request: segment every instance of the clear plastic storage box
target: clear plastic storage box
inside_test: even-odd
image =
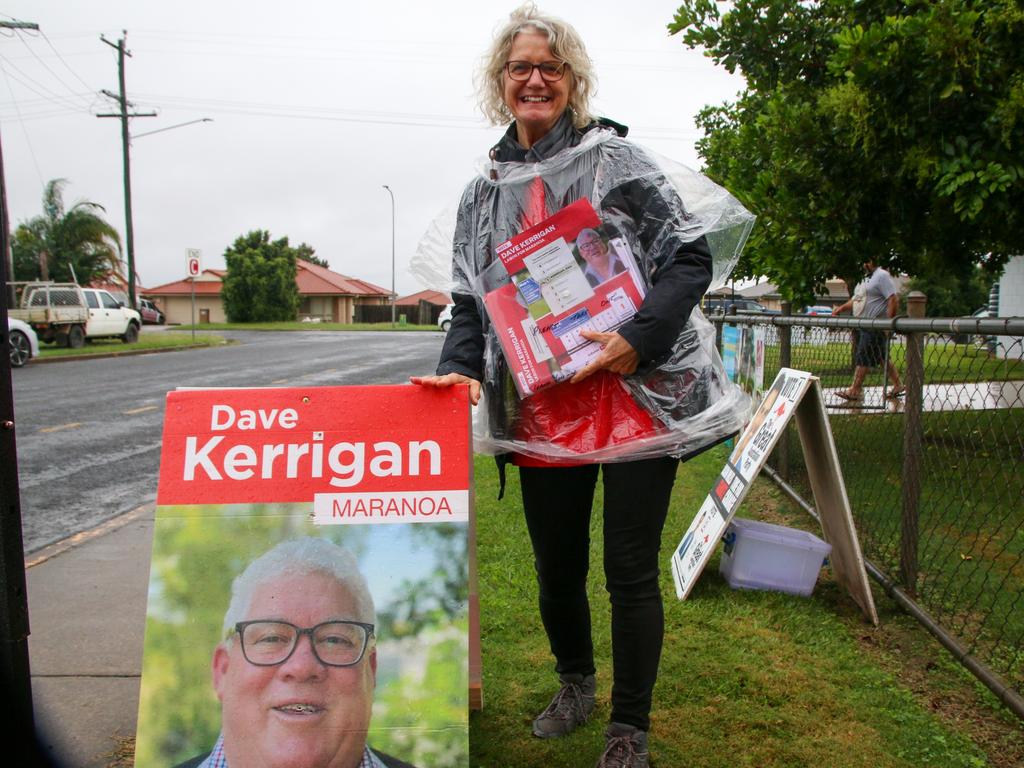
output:
[[[771,590],[807,596],[812,593],[824,560],[831,553],[831,545],[812,534],[804,531],[748,519],[736,518],[730,523],[723,538],[724,546],[719,569],[732,588]]]

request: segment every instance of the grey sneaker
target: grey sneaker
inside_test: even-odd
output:
[[[612,722],[606,731],[606,748],[595,768],[649,768],[649,756],[647,742],[647,733],[629,725]]]
[[[594,675],[566,674],[560,676],[561,687],[548,706],[533,722],[533,734],[540,738],[552,738],[566,735],[588,719],[595,706],[596,680]]]

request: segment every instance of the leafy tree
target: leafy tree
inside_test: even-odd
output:
[[[12,235],[12,250],[15,280],[36,280],[46,278],[61,282],[70,282],[76,278],[82,284],[113,278],[125,283],[121,260],[121,244],[119,232],[99,215],[106,210],[99,204],[83,200],[77,202],[67,211],[63,201],[63,190],[68,181],[64,179],[53,179],[45,186],[43,197],[43,213],[20,224]],[[46,262],[46,274],[42,270],[41,257]]]
[[[745,76],[747,87],[734,103],[704,109],[697,120],[707,133],[698,146],[710,176],[727,186],[760,217],[736,276],[768,275],[794,303],[807,302],[828,276],[837,275],[855,284],[865,256],[912,274],[953,273],[961,281],[969,280],[975,263],[994,271],[1024,246],[1024,45],[1024,12],[1015,0],[816,0],[737,0],[723,12],[713,0],[685,0],[669,29],[691,48],[702,47],[711,59]]]
[[[989,293],[993,280],[991,275],[980,267],[975,267],[966,279],[952,272],[935,272],[915,277],[907,285],[907,291],[922,291],[927,297],[926,311],[928,315],[934,317],[953,317],[969,315],[976,310],[988,304]]]
[[[296,283],[296,249],[289,246],[287,236],[272,242],[268,231],[256,230],[238,238],[225,252],[227,271],[223,283],[222,295],[227,316],[230,322],[257,322],[294,320],[298,311],[299,299]]]

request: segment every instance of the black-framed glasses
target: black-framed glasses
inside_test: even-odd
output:
[[[568,63],[558,61],[548,61],[537,64],[521,60],[513,60],[505,63],[505,69],[510,79],[517,81],[526,81],[530,79],[534,69],[539,70],[542,78],[545,82],[556,82],[562,79]]]
[[[240,638],[243,655],[249,663],[259,666],[275,666],[286,662],[296,649],[300,636],[308,634],[314,655],[323,665],[339,667],[353,666],[360,662],[374,633],[374,625],[356,621],[327,621],[305,629],[284,621],[255,620],[236,623],[235,630]]]

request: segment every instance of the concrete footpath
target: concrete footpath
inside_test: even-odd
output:
[[[26,556],[30,627],[29,648],[38,742],[58,765],[70,767],[131,766],[131,744],[136,726],[154,512],[154,505],[149,503],[93,529]]]

